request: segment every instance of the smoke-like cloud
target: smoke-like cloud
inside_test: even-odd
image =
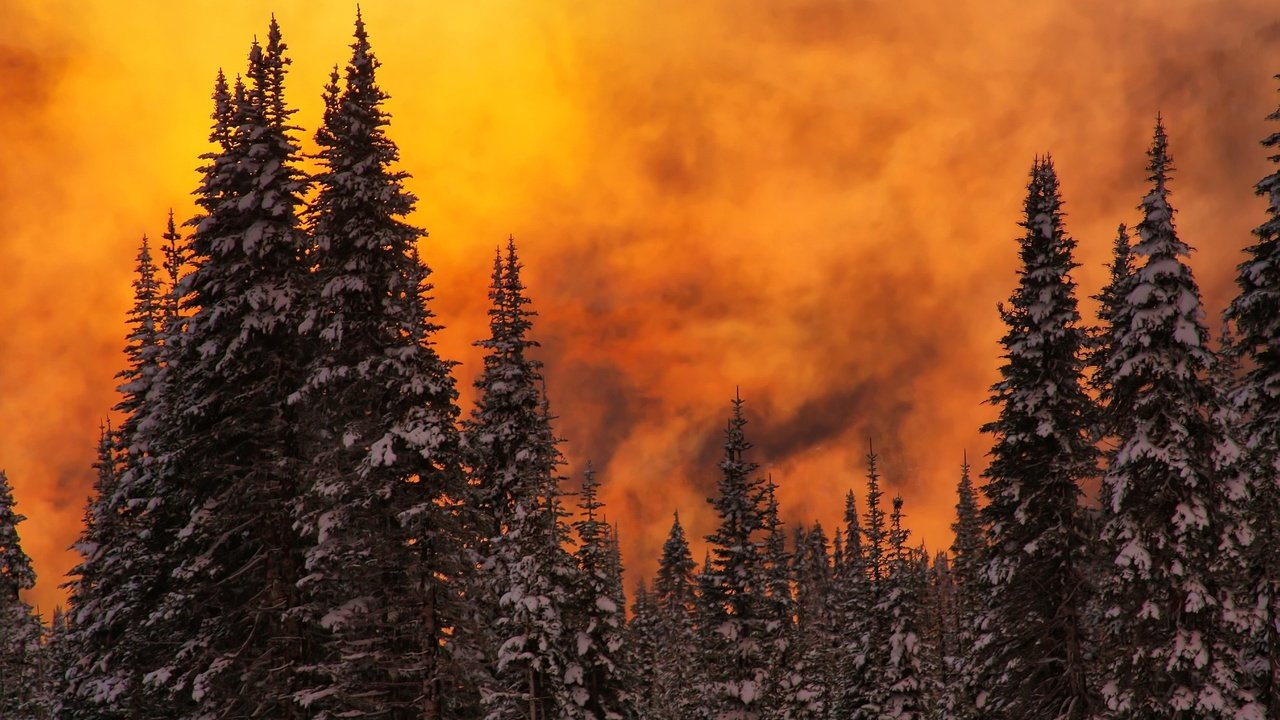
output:
[[[434,269],[442,353],[461,362],[457,377],[466,396],[477,369],[492,249],[513,232],[526,263],[552,401],[574,477],[588,458],[602,470],[610,517],[619,521],[631,580],[650,573],[674,508],[696,538],[708,531],[721,433],[736,387],[745,399],[756,460],[775,478],[788,522],[837,521],[846,489],[860,490],[867,442],[874,440],[888,488],[906,495],[911,526],[933,547],[944,547],[961,451],[980,468],[989,441],[976,431],[994,412],[983,403],[998,367],[1000,324],[994,308],[1015,283],[1017,223],[1030,159],[1052,151],[1062,179],[1070,230],[1079,241],[1081,296],[1098,291],[1116,223],[1134,222],[1153,116],[1163,112],[1172,138],[1179,230],[1199,250],[1193,262],[1214,313],[1232,294],[1234,266],[1262,212],[1251,185],[1268,170],[1258,143],[1273,105],[1280,19],[1267,1],[954,3],[835,0],[551,3],[481,0],[463,5],[374,2],[364,4],[410,186],[422,199],[414,222],[432,231],[422,250]],[[0,129],[7,142],[0,164],[0,258],[11,282],[0,298],[0,455],[30,521],[22,534],[44,577],[36,597],[45,607],[57,600],[56,580],[70,565],[98,422],[112,403],[134,243],[143,231],[157,233],[169,205],[185,216],[208,121],[208,91],[216,67],[239,71],[248,42],[268,20],[257,2],[144,3],[126,14],[106,2],[42,5],[32,2],[0,8],[0,76]],[[345,59],[352,9],[349,3],[282,0],[274,6],[295,60],[288,87],[299,125],[314,128],[328,67]]]

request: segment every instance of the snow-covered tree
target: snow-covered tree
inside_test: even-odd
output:
[[[1050,158],[1036,160],[1030,173],[1020,249],[1020,281],[1001,315],[1008,329],[1001,342],[1005,352],[1000,381],[993,386],[991,402],[999,408],[998,418],[982,428],[995,438],[983,491],[988,501],[980,514],[987,531],[985,586],[986,605],[978,643],[984,680],[979,705],[986,713],[1005,718],[1083,719],[1096,710],[1096,692],[1089,686],[1086,661],[1088,638],[1083,616],[1088,591],[1086,577],[1089,543],[1079,507],[1081,481],[1096,474],[1098,455],[1091,438],[1095,409],[1084,388],[1083,371],[1086,331],[1080,322],[1073,278],[1075,241],[1065,233],[1057,175]]]
[[[44,720],[44,696],[40,691],[43,683],[41,660],[42,626],[29,605],[21,598],[20,593],[33,587],[36,579],[30,560],[21,545],[17,527],[26,518],[16,511],[13,493],[6,474],[0,470],[0,709],[17,720]]]
[[[1102,647],[1109,648],[1102,692],[1111,718],[1247,718],[1247,698],[1242,695],[1232,635],[1223,610],[1231,604],[1218,570],[1224,539],[1224,505],[1229,499],[1214,470],[1215,432],[1209,413],[1213,392],[1205,376],[1212,363],[1198,286],[1184,260],[1191,248],[1176,235],[1168,186],[1172,165],[1163,124],[1158,120],[1147,167],[1152,188],[1139,205],[1143,215],[1133,251],[1138,261],[1122,316],[1129,321],[1118,328],[1110,354],[1112,387],[1109,414],[1127,419],[1104,481],[1105,508],[1102,540],[1110,558],[1100,587],[1108,631]]]
[[[589,465],[585,473],[578,505],[582,517],[574,524],[578,537],[577,561],[580,571],[568,612],[571,646],[570,673],[576,667],[582,678],[578,692],[570,699],[578,706],[574,714],[587,720],[618,720],[638,717],[635,701],[626,685],[625,650],[625,613],[615,578],[615,564],[609,527],[598,514],[605,504],[598,497],[599,484],[594,469]]]
[[[1246,249],[1247,257],[1238,267],[1239,294],[1233,299],[1224,316],[1236,327],[1235,340],[1230,349],[1248,368],[1235,386],[1230,403],[1239,418],[1243,455],[1241,465],[1248,478],[1250,497],[1246,514],[1253,536],[1247,556],[1247,584],[1244,589],[1253,609],[1252,640],[1248,652],[1252,679],[1268,718],[1280,717],[1280,529],[1274,519],[1280,516],[1280,170],[1274,170],[1255,185],[1256,194],[1266,199],[1266,220],[1252,231],[1257,241]],[[1262,140],[1272,164],[1280,164],[1280,130]],[[1280,121],[1280,108],[1266,118],[1273,122]]]
[[[875,634],[874,592],[863,543],[864,532],[859,517],[854,493],[849,491],[845,501],[845,539],[839,561],[835,563],[835,574],[832,604],[833,626],[840,629],[835,641],[836,662],[831,701],[832,717],[854,720],[870,720],[876,716],[872,695],[874,678],[877,670],[874,659],[883,655],[871,645]],[[867,518],[877,521],[879,529],[875,536],[883,542],[883,512],[879,506],[880,493],[874,453],[868,457],[870,468]],[[836,549],[842,548],[837,532]]]
[[[164,600],[155,615],[171,651],[156,654],[161,665],[149,674],[150,681],[167,689],[175,703],[191,703],[190,711],[171,707],[174,717],[302,717],[293,695],[302,689],[300,673],[310,640],[299,619],[300,579],[304,576],[302,540],[294,528],[293,509],[302,490],[301,423],[289,399],[300,387],[307,357],[297,330],[309,267],[307,239],[297,217],[306,182],[297,165],[298,152],[284,99],[285,45],[273,17],[265,46],[254,42],[249,53],[248,83],[215,93],[215,144],[196,196],[201,213],[191,221],[191,267],[179,290],[186,303],[185,331],[165,339],[171,343],[161,381],[172,413],[155,437],[156,469],[168,494],[163,503],[167,521],[154,523],[173,543],[169,550],[174,562]]]
[[[143,523],[149,498],[141,494],[138,479],[145,474],[149,460],[142,428],[150,416],[149,403],[162,367],[166,296],[159,280],[147,237],[143,236],[137,257],[134,297],[125,349],[126,368],[118,374],[121,399],[114,408],[124,416],[119,430],[103,427],[96,464],[97,479],[79,540],[75,546],[83,558],[71,572],[69,603],[74,616],[60,642],[73,649],[74,662],[65,669],[64,706],[59,715],[62,719],[128,717],[152,717],[161,712],[143,688],[142,675],[154,660],[144,631],[148,603],[155,600],[146,587],[153,576]]]
[[[514,241],[509,239],[505,259],[500,252],[495,259],[490,312],[490,337],[478,344],[486,350],[477,403],[465,427],[471,479],[468,495],[474,511],[471,522],[479,571],[469,592],[477,603],[476,616],[490,628],[490,640],[479,647],[488,659],[488,676],[481,679],[485,713],[490,720],[521,718],[532,720],[574,717],[567,690],[583,681],[580,672],[567,678],[569,660],[565,638],[565,611],[578,568],[563,546],[568,540],[555,470],[561,461],[542,390],[541,364],[528,354],[538,344],[528,336],[533,316],[520,275],[521,266]]]
[[[414,247],[423,232],[403,222],[416,200],[403,186],[406,175],[394,169],[399,151],[385,133],[390,120],[382,106],[387,97],[376,81],[377,63],[362,18],[357,14],[351,57],[340,79],[336,69],[326,90],[324,121],[316,136],[321,170],[314,178],[317,190],[310,217],[314,247],[301,330],[309,337],[313,354],[295,410],[310,430],[303,442],[312,480],[299,507],[300,524],[309,539],[305,583],[307,610],[320,627],[323,649],[316,667],[316,683],[303,696],[313,718],[348,717],[417,711],[424,718],[442,718],[446,713],[449,658],[457,618],[460,577],[466,569],[454,505],[465,494],[458,449],[456,392],[449,368],[434,350],[432,315],[425,300],[427,270]]]
[[[656,637],[651,710],[645,717],[657,720],[677,720],[700,717],[697,713],[704,699],[698,688],[700,673],[695,617],[698,606],[697,589],[699,580],[694,575],[695,566],[686,536],[677,511],[665,542],[654,582],[653,599],[656,618]]]
[[[700,577],[700,625],[706,682],[703,702],[713,720],[754,720],[763,717],[765,702],[764,693],[769,671],[769,655],[765,646],[767,630],[762,611],[765,589],[760,587],[764,564],[761,549],[765,536],[766,492],[764,479],[753,476],[758,466],[745,457],[751,446],[744,433],[746,423],[741,397],[735,397],[726,432],[717,496],[710,499],[720,523],[708,539],[711,561]]]
[[[809,529],[799,528],[796,536],[793,573],[796,587],[796,631],[791,662],[780,668],[775,666],[774,673],[785,672],[787,681],[782,687],[782,710],[776,716],[793,720],[820,720],[828,717],[833,708],[834,689],[839,679],[837,644],[840,631],[834,609],[836,581],[831,560],[829,541],[820,523]]]
[[[631,608],[631,619],[626,626],[625,665],[623,669],[629,685],[637,715],[642,718],[662,718],[656,708],[656,669],[659,658],[658,651],[659,635],[661,631],[657,609],[647,584],[642,580],[637,587]]]
[[[948,675],[942,704],[949,718],[967,720],[975,716],[980,677],[980,657],[976,652],[977,626],[984,608],[983,573],[985,562],[984,534],[975,490],[966,453],[963,459],[957,489],[956,517],[951,526],[954,536],[949,563],[950,580],[955,589],[953,612],[949,621],[954,626],[953,641],[947,645],[949,651],[943,655],[943,671]]]
[[[884,643],[883,665],[876,669],[873,690],[874,704],[883,720],[923,720],[927,715],[927,700],[928,694],[922,661],[923,650],[921,625],[925,584],[925,576],[916,553],[905,545],[910,533],[902,525],[902,498],[894,497],[888,539],[888,569],[875,611],[885,624],[885,634],[879,641]]]
[[[792,558],[786,547],[785,535],[779,513],[776,493],[777,487],[770,476],[764,486],[763,539],[761,543],[761,576],[757,586],[761,589],[760,615],[763,621],[763,647],[769,675],[764,691],[763,705],[765,718],[786,718],[791,703],[789,699],[797,690],[801,682],[794,670],[797,660],[795,653],[795,600],[792,594]]]

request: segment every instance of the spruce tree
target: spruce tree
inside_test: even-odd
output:
[[[1097,453],[1090,439],[1095,408],[1082,383],[1086,332],[1080,323],[1072,277],[1074,242],[1065,232],[1057,176],[1050,158],[1035,161],[1030,176],[1020,248],[1020,280],[1001,316],[1008,329],[1002,340],[1005,361],[990,401],[999,408],[999,417],[982,429],[995,438],[983,491],[988,501],[980,516],[987,531],[986,604],[979,641],[985,696],[978,701],[985,715],[1008,718],[1080,719],[1089,717],[1098,704],[1087,677],[1086,653],[1089,646],[1083,615],[1088,592],[1085,580],[1089,546],[1079,507],[1080,482],[1096,473]]]
[[[795,601],[792,595],[792,556],[786,549],[785,535],[779,515],[776,494],[777,487],[770,476],[765,483],[763,527],[764,535],[761,545],[761,575],[758,585],[762,592],[760,610],[763,623],[763,647],[769,675],[764,692],[764,717],[783,718],[791,702],[788,698],[793,695],[801,682],[793,669],[797,662],[795,643]]]
[[[40,660],[42,633],[40,621],[19,594],[34,587],[36,576],[29,558],[22,548],[17,527],[26,518],[16,511],[12,489],[5,473],[0,470],[0,707],[17,720],[42,720],[43,704]]]
[[[302,326],[313,352],[295,412],[312,429],[302,441],[312,480],[299,507],[299,522],[309,538],[303,589],[322,647],[313,685],[305,695],[312,716],[320,718],[390,713],[441,719],[451,701],[450,657],[461,612],[457,606],[464,564],[455,503],[465,493],[458,448],[456,392],[449,369],[433,348],[434,324],[425,299],[427,270],[414,246],[423,233],[402,220],[414,209],[415,198],[404,188],[405,174],[394,169],[399,152],[385,132],[390,120],[382,107],[387,97],[376,81],[377,63],[362,18],[357,14],[352,51],[340,84],[336,69],[326,90],[324,121],[316,136],[321,170],[315,177],[316,197],[310,211],[314,272],[308,277]]]
[[[298,152],[284,99],[285,45],[273,17],[265,45],[252,44],[246,84],[237,82],[234,92],[216,91],[213,139],[216,144],[196,195],[201,213],[191,221],[191,268],[179,289],[186,303],[185,331],[166,339],[172,343],[162,379],[171,413],[155,439],[161,484],[168,488],[162,517],[155,519],[160,536],[173,540],[168,587],[156,617],[170,648],[148,679],[166,688],[174,701],[190,708],[171,707],[175,717],[302,717],[293,695],[303,689],[301,662],[310,656],[298,613],[301,603],[298,581],[304,577],[302,540],[294,529],[293,511],[303,488],[299,420],[289,399],[300,388],[307,357],[297,330],[308,269],[308,242],[299,225],[298,211],[307,182],[296,164]]]
[[[977,497],[970,473],[970,466],[965,452],[957,489],[956,516],[951,528],[955,537],[951,546],[950,574],[955,590],[954,611],[950,621],[955,626],[954,641],[944,659],[944,668],[949,678],[943,703],[952,719],[966,720],[975,716],[980,677],[980,656],[976,653],[977,625],[981,618],[984,605],[984,586],[985,545]]]
[[[696,711],[706,698],[698,691],[696,679],[699,668],[695,616],[698,606],[697,588],[699,580],[695,576],[695,566],[686,536],[677,511],[665,542],[654,582],[653,597],[657,638],[655,644],[651,713],[645,716],[657,720],[676,720],[697,717]]]
[[[609,527],[598,514],[605,505],[598,498],[599,483],[593,468],[589,464],[585,473],[578,504],[582,516],[574,524],[578,537],[577,561],[580,571],[568,612],[570,628],[573,635],[570,672],[576,667],[582,676],[581,689],[572,699],[577,706],[575,715],[590,720],[618,720],[638,717],[635,701],[626,683],[625,613],[619,585],[615,581],[616,570]]]
[[[626,645],[624,673],[628,680],[637,716],[643,718],[662,718],[656,707],[656,668],[659,660],[658,647],[661,629],[657,609],[647,584],[643,580],[639,583],[631,608],[631,619],[626,626]]]
[[[1255,193],[1267,200],[1266,220],[1252,231],[1257,241],[1246,248],[1247,259],[1238,266],[1238,295],[1232,300],[1224,316],[1236,329],[1235,341],[1229,348],[1248,368],[1235,387],[1229,403],[1240,416],[1242,468],[1249,480],[1250,497],[1247,516],[1253,536],[1247,555],[1247,585],[1243,589],[1256,610],[1252,625],[1253,640],[1248,651],[1254,683],[1267,718],[1280,718],[1280,531],[1274,519],[1280,516],[1280,169],[1275,169],[1255,185]],[[1263,139],[1270,163],[1280,164],[1280,130]],[[1271,122],[1280,121],[1280,108],[1266,117]]]
[[[828,540],[820,523],[806,531],[802,528],[797,530],[794,569],[796,589],[796,631],[793,661],[783,668],[788,672],[788,682],[784,687],[784,709],[778,716],[798,720],[822,720],[832,712],[834,690],[839,679],[836,671],[839,667],[837,650],[838,624],[834,611],[836,590]]]
[[[1230,601],[1218,570],[1224,537],[1224,490],[1214,472],[1215,430],[1208,414],[1213,396],[1205,374],[1212,364],[1198,286],[1184,260],[1191,248],[1176,235],[1168,185],[1172,168],[1164,126],[1158,120],[1147,167],[1152,188],[1139,205],[1143,215],[1133,251],[1139,261],[1122,316],[1129,320],[1119,328],[1110,355],[1115,368],[1109,413],[1128,419],[1117,450],[1104,479],[1105,506],[1102,539],[1111,561],[1105,567],[1102,603],[1109,625],[1104,647],[1115,648],[1108,656],[1103,692],[1111,718],[1228,718],[1244,711],[1231,633],[1222,613]]]
[[[482,692],[486,716],[491,720],[514,718],[539,720],[572,716],[565,678],[568,667],[564,613],[576,569],[563,546],[567,539],[555,469],[561,462],[542,391],[540,365],[528,352],[538,344],[528,336],[533,316],[520,275],[521,266],[513,239],[508,241],[505,259],[500,252],[495,259],[490,312],[490,337],[478,344],[486,350],[477,403],[465,428],[471,478],[468,495],[475,512],[470,521],[480,571],[470,591],[477,604],[476,616],[493,634],[480,648],[489,662]]]
[[[766,590],[761,586],[764,564],[761,548],[766,531],[766,492],[764,480],[753,476],[758,466],[745,457],[752,445],[746,440],[742,398],[735,396],[726,432],[717,496],[710,499],[719,520],[716,531],[707,537],[711,556],[710,566],[702,572],[700,600],[702,608],[700,622],[707,680],[703,698],[713,720],[753,720],[763,717],[769,666],[766,642],[767,630],[762,608]]]
[[[74,618],[61,642],[74,649],[75,662],[65,669],[67,702],[60,716],[64,720],[81,718],[150,717],[160,712],[143,687],[142,677],[151,660],[145,628],[147,603],[155,599],[148,594],[152,566],[146,542],[144,518],[150,498],[137,483],[149,461],[142,429],[149,416],[149,403],[162,368],[165,298],[146,235],[139,246],[134,283],[134,303],[129,315],[130,330],[125,343],[126,368],[118,374],[120,399],[114,409],[124,416],[119,430],[103,427],[96,465],[97,479],[76,548],[83,558],[71,572],[69,602]]]
[[[867,567],[867,558],[862,540],[864,534],[859,517],[854,493],[850,490],[846,496],[844,517],[845,527],[842,560],[836,564],[832,605],[833,626],[841,629],[835,641],[835,665],[831,704],[833,717],[866,720],[876,717],[871,696],[874,675],[877,670],[872,658],[880,656],[871,649],[873,626],[873,589]],[[869,503],[868,517],[884,518],[879,506],[878,474],[874,473],[875,495],[876,506],[874,516]],[[842,545],[837,538],[836,548]]]
[[[873,688],[873,700],[881,719],[888,720],[923,720],[927,714],[926,700],[928,695],[922,664],[922,620],[924,577],[917,554],[905,545],[910,533],[902,526],[902,499],[896,496],[893,500],[888,539],[888,569],[875,611],[885,626],[883,664],[878,670]]]

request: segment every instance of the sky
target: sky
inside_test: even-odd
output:
[[[1216,329],[1218,313],[1234,292],[1234,268],[1264,210],[1251,188],[1269,169],[1262,147],[1280,73],[1280,15],[1269,0],[990,0],[945,4],[929,0],[646,0],[430,3],[365,0],[363,9],[409,187],[421,199],[411,222],[430,231],[421,252],[432,268],[441,353],[454,361],[466,411],[486,327],[487,283],[495,246],[514,235],[522,253],[551,400],[573,482],[588,459],[599,469],[610,519],[618,523],[630,584],[652,573],[673,512],[679,509],[698,556],[715,519],[705,499],[714,491],[722,432],[734,392],[745,398],[754,458],[777,483],[785,522],[835,525],[848,489],[861,493],[867,441],[875,442],[888,492],[906,497],[907,524],[930,549],[945,548],[962,452],[980,472],[991,440],[977,431],[996,411],[984,402],[998,373],[1002,327],[995,309],[1016,284],[1016,239],[1027,174],[1035,156],[1050,152],[1059,171],[1086,320],[1091,318],[1117,223],[1135,223],[1155,114],[1163,114],[1176,166],[1173,203]],[[286,87],[305,148],[320,119],[320,92],[333,65],[347,60],[356,4],[326,1],[5,0],[0,9],[0,457],[27,521],[18,529],[41,578],[28,599],[46,611],[57,604],[90,487],[95,441],[115,399],[134,256],[141,235],[159,236],[168,209],[190,217],[199,154],[206,151],[213,76],[243,71],[251,39],[263,36],[274,10],[293,60]]]

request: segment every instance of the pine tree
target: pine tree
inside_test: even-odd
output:
[[[793,662],[783,667],[790,674],[784,690],[784,711],[778,716],[797,720],[822,720],[833,710],[833,697],[837,682],[838,655],[836,651],[838,626],[834,610],[835,582],[828,541],[821,524],[816,524],[806,532],[803,528],[797,530],[794,566],[797,626]]]
[[[26,518],[16,512],[12,489],[5,473],[0,470],[0,708],[17,720],[42,720],[41,671],[40,661],[42,631],[39,619],[33,614],[32,609],[20,596],[20,592],[34,587],[36,577],[29,558],[22,548],[17,527]]]
[[[165,299],[146,235],[142,237],[137,258],[133,306],[129,315],[130,330],[125,343],[126,368],[118,374],[120,400],[114,408],[124,416],[119,431],[104,426],[98,447],[97,480],[76,548],[83,558],[71,573],[69,602],[75,617],[61,642],[74,648],[75,662],[65,669],[67,702],[60,715],[63,719],[155,716],[160,710],[146,695],[141,678],[151,661],[144,628],[149,568],[143,521],[148,497],[141,494],[137,480],[147,470],[146,444],[138,441],[148,416],[148,403],[162,368]]]
[[[977,628],[984,607],[983,570],[985,563],[985,548],[976,492],[970,474],[970,466],[965,452],[957,489],[956,517],[951,527],[954,534],[951,550],[950,575],[955,587],[954,614],[950,621],[955,626],[954,643],[950,644],[951,652],[944,657],[944,669],[949,678],[943,703],[950,718],[965,720],[975,717],[980,678],[980,658],[976,652]]]
[[[1105,478],[1103,543],[1112,559],[1101,587],[1109,631],[1104,647],[1118,648],[1108,659],[1103,690],[1111,718],[1235,718],[1241,698],[1230,631],[1222,615],[1227,598],[1216,566],[1223,541],[1224,491],[1214,473],[1215,432],[1208,416],[1212,391],[1204,375],[1212,363],[1198,287],[1184,259],[1191,249],[1175,233],[1168,184],[1172,168],[1164,126],[1158,120],[1148,166],[1151,189],[1141,203],[1140,239],[1133,249],[1140,262],[1122,315],[1130,321],[1119,328],[1111,354],[1115,369],[1109,413],[1130,419]]]
[[[1247,259],[1238,266],[1239,294],[1232,300],[1224,316],[1236,327],[1236,340],[1228,349],[1247,363],[1248,371],[1240,378],[1229,403],[1239,415],[1243,455],[1240,462],[1249,482],[1250,497],[1247,516],[1253,536],[1247,555],[1247,593],[1254,601],[1253,643],[1249,654],[1253,665],[1251,673],[1267,718],[1280,718],[1280,530],[1273,519],[1280,516],[1280,168],[1260,180],[1254,191],[1267,200],[1266,220],[1252,231],[1257,241],[1246,249]],[[1272,164],[1280,164],[1280,132],[1273,132],[1262,141]],[[1280,108],[1267,116],[1267,121],[1280,121]]]
[[[919,560],[927,579],[922,624],[926,655],[923,665],[929,693],[926,701],[930,717],[942,720],[964,717],[967,709],[961,699],[963,656],[961,637],[964,630],[959,621],[958,585],[947,552],[938,551],[930,564],[922,546]]]
[[[704,700],[694,680],[699,669],[695,616],[698,606],[697,588],[699,580],[694,575],[695,566],[686,536],[677,512],[664,544],[658,570],[655,577],[653,599],[656,618],[656,635],[651,711],[644,717],[656,720],[680,720],[697,717],[697,710]]]
[[[313,479],[299,508],[301,525],[310,539],[304,588],[323,648],[314,686],[304,696],[314,718],[417,712],[427,718],[442,718],[449,703],[448,653],[460,613],[456,603],[464,567],[454,504],[465,493],[458,448],[456,392],[447,363],[433,349],[434,324],[425,298],[427,269],[416,254],[415,241],[424,234],[402,221],[416,201],[403,187],[406,174],[393,170],[399,151],[385,133],[390,120],[381,106],[387,97],[375,80],[378,64],[361,17],[357,14],[352,52],[341,85],[336,69],[326,90],[324,122],[316,137],[322,171],[314,177],[318,192],[311,208],[314,273],[309,277],[302,328],[315,349],[295,411],[314,430],[303,440]]]
[[[927,716],[926,699],[928,692],[925,686],[922,664],[921,616],[923,600],[924,578],[917,555],[905,545],[910,533],[902,527],[902,498],[894,497],[890,523],[888,569],[875,611],[885,625],[886,632],[883,638],[887,651],[873,690],[874,703],[881,718],[899,720],[921,720]]]
[[[646,583],[642,580],[639,584],[631,608],[631,619],[626,626],[626,661],[623,669],[627,678],[638,717],[645,718],[661,718],[667,716],[660,715],[656,703],[656,670],[659,659],[658,648],[661,630],[657,608]]]
[[[762,611],[765,589],[760,586],[764,563],[760,547],[765,533],[766,495],[764,480],[752,476],[758,466],[745,458],[751,447],[745,436],[741,397],[735,397],[727,428],[717,496],[710,499],[719,519],[717,530],[707,537],[711,554],[710,566],[701,575],[701,631],[707,677],[704,702],[714,720],[754,720],[763,716],[764,691],[769,669],[768,656],[765,646],[767,631]]]
[[[864,533],[859,518],[854,494],[851,490],[845,497],[845,539],[841,562],[837,563],[832,604],[833,626],[841,629],[834,648],[836,658],[831,702],[833,717],[855,720],[869,720],[876,717],[871,695],[874,673],[878,670],[873,658],[880,656],[871,647],[873,628],[873,589],[867,567],[867,557],[862,541]],[[874,486],[875,507],[868,503],[868,518],[876,517],[883,523],[883,515],[879,508],[878,473],[873,469],[868,483]],[[838,539],[835,547],[840,548],[841,544]]]
[[[578,707],[575,714],[588,720],[613,720],[638,717],[635,702],[626,685],[624,660],[626,656],[624,632],[625,614],[615,577],[616,572],[609,527],[597,514],[604,506],[597,496],[599,484],[594,470],[589,464],[583,482],[578,506],[582,516],[574,525],[578,535],[577,561],[580,571],[569,611],[569,621],[574,636],[569,673],[576,671],[582,675],[581,690],[572,699]]]
[[[1090,439],[1095,410],[1083,386],[1083,355],[1087,333],[1080,323],[1071,274],[1075,242],[1065,232],[1057,177],[1050,158],[1033,164],[1022,226],[1020,283],[1001,313],[1008,330],[1002,340],[1005,352],[1000,381],[993,386],[991,402],[999,407],[999,417],[982,428],[995,438],[983,491],[989,501],[980,515],[987,529],[986,604],[978,645],[986,678],[979,705],[994,717],[1087,718],[1096,708],[1095,692],[1088,684],[1086,661],[1087,636],[1082,616],[1087,598],[1085,575],[1089,544],[1078,506],[1081,480],[1096,474],[1097,452]]]
[[[758,585],[762,592],[760,608],[764,634],[762,640],[769,676],[764,690],[763,705],[765,717],[782,718],[787,715],[789,699],[796,691],[801,681],[792,668],[796,664],[794,619],[796,612],[795,601],[792,595],[792,558],[786,547],[785,536],[779,515],[776,494],[777,487],[770,476],[764,486],[763,540],[761,547],[761,575]]]
[[[471,476],[469,495],[475,513],[470,525],[474,534],[480,572],[470,592],[477,602],[497,601],[476,609],[477,618],[493,630],[491,641],[481,645],[489,665],[482,692],[488,719],[525,718],[533,720],[567,717],[571,709],[564,681],[568,662],[564,638],[564,612],[576,568],[563,547],[567,539],[555,469],[561,462],[541,386],[540,364],[527,353],[538,344],[528,337],[533,315],[520,278],[521,266],[513,239],[508,241],[506,257],[495,258],[490,315],[490,338],[479,343],[486,351],[477,404],[465,428]]]
[[[183,333],[166,339],[173,343],[162,378],[172,416],[155,438],[161,484],[168,488],[163,518],[155,519],[160,535],[174,540],[169,588],[156,614],[158,626],[173,648],[148,677],[190,710],[170,708],[177,717],[301,717],[293,695],[301,690],[301,660],[309,655],[299,619],[299,581],[304,575],[301,539],[293,528],[292,510],[301,492],[300,422],[288,398],[299,390],[308,358],[298,334],[301,290],[306,285],[308,241],[299,226],[298,209],[307,183],[296,165],[298,153],[283,96],[287,49],[273,17],[265,46],[254,43],[249,54],[248,85],[238,82],[230,94],[222,83],[215,95],[214,151],[196,195],[201,214],[191,221],[191,269],[179,288],[189,311]]]

